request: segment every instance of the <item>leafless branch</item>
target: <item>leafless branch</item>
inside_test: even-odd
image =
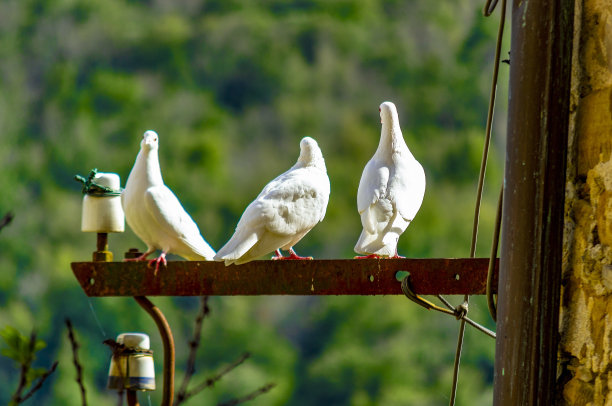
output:
[[[54,373],[56,369],[59,362],[55,361],[49,369],[42,375],[40,377],[37,381],[26,394],[26,395],[22,397],[20,401],[23,402],[30,398],[33,394],[41,388],[45,381],[50,375]]]
[[[78,356],[78,351],[79,345],[75,337],[72,325],[70,319],[66,319],[66,325],[68,329],[68,336],[71,343],[73,355],[73,362],[77,373],[76,380],[81,392],[82,404],[83,406],[87,406],[86,396],[86,392],[82,377],[83,373],[83,369],[79,361]]]
[[[32,363],[33,359],[34,351],[36,340],[36,335],[35,331],[32,331],[28,348],[27,357],[21,365],[19,383],[17,388],[13,396],[12,395],[11,403],[18,404],[22,402],[22,394],[26,387],[27,383],[27,375]]]
[[[269,383],[245,396],[244,397],[232,399],[226,402],[219,403],[217,406],[233,406],[241,404],[254,399],[261,395],[267,393],[277,385],[274,383]]]
[[[12,221],[14,217],[13,213],[9,212],[7,214],[2,217],[2,219],[0,219],[0,230],[1,230],[5,227]]]
[[[210,309],[208,306],[208,296],[203,296],[201,299],[201,303],[200,310],[197,315],[194,324],[193,338],[189,343],[190,347],[190,351],[187,363],[185,374],[175,402],[175,406],[178,406],[187,399],[187,391],[188,385],[195,371],[195,366],[197,351],[200,345],[202,327],[205,317],[210,314]]]
[[[222,370],[212,377],[207,379],[193,390],[189,391],[185,394],[184,401],[185,401],[191,397],[196,395],[206,388],[211,387],[224,376],[243,363],[247,359],[252,355],[249,353],[244,353],[242,356],[231,364],[222,369]]]
[[[31,397],[36,392],[40,389],[48,377],[55,372],[58,362],[54,362],[51,367],[40,376],[36,382],[24,396],[22,396],[27,384],[27,376],[35,356],[36,334],[33,330],[31,334],[28,349],[27,357],[21,366],[20,373],[19,385],[11,399],[11,403],[16,405],[22,403]]]

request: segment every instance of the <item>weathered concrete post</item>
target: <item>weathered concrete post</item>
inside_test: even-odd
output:
[[[563,275],[561,302],[558,393],[557,405],[612,405],[612,156],[612,2],[600,0],[576,0],[571,95],[564,240]]]

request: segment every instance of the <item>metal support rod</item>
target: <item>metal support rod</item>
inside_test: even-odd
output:
[[[175,349],[174,342],[171,330],[167,321],[160,309],[153,304],[150,300],[143,296],[135,296],[134,298],[141,307],[152,317],[156,324],[160,333],[162,339],[164,352],[163,375],[163,381],[162,406],[171,406],[173,402],[175,365]]]
[[[569,96],[574,0],[514,1],[512,7],[512,25],[508,131],[498,301],[498,321],[496,346],[494,406],[555,405],[556,355],[557,355],[561,274],[564,196],[569,107]]]
[[[128,406],[140,406],[138,401],[137,392],[133,390],[128,389],[126,397],[127,397],[127,402]]]
[[[93,261],[100,262],[108,262],[113,261],[113,254],[109,251],[108,246],[108,233],[97,233],[96,250],[93,254]]]
[[[97,233],[97,251],[108,251],[108,233]]]

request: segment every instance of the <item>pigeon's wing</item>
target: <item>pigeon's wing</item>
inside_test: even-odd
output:
[[[175,195],[166,185],[149,187],[145,193],[144,200],[144,207],[151,215],[155,221],[158,233],[162,233],[171,238],[176,238],[197,252],[201,250],[200,245],[201,236],[197,225],[184,209]]]
[[[310,168],[301,168],[286,173],[277,178],[273,187],[266,188],[257,199],[260,203],[260,209],[266,221],[266,229],[274,234],[290,236],[301,234],[315,226],[324,217],[329,196],[329,179],[318,170]]]
[[[360,213],[364,229],[371,234],[375,234],[377,224],[380,220],[380,214],[377,209],[379,201],[386,192],[389,179],[389,167],[379,164],[374,160],[370,160],[364,169],[360,182],[357,195],[357,202],[358,212]]]
[[[425,191],[425,174],[423,169],[418,161],[411,159],[408,163],[397,168],[398,176],[395,177],[394,182],[390,189],[390,197],[395,203],[401,217],[407,221],[412,221],[420,208],[422,203]]]

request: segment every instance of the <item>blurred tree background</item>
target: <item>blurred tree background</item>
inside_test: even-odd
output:
[[[399,242],[399,253],[411,257],[467,257],[469,250],[477,176],[480,163],[498,18],[482,18],[480,1],[266,0],[251,2],[224,0],[0,0],[0,215],[13,210],[15,220],[0,233],[0,327],[11,324],[27,335],[33,327],[48,345],[38,356],[41,367],[60,359],[58,370],[29,404],[72,405],[81,404],[63,321],[69,316],[78,332],[90,405],[116,404],[115,395],[105,389],[110,353],[101,341],[127,331],[143,331],[151,336],[161,386],[161,344],[154,324],[131,298],[86,298],[72,274],[69,262],[90,260],[96,235],[80,233],[81,187],[72,178],[93,168],[119,174],[125,183],[145,130],[154,129],[160,134],[160,159],[165,182],[178,195],[213,248],[218,249],[228,240],[243,210],[269,180],[289,168],[297,159],[301,137],[315,137],[325,156],[332,188],[326,219],[296,246],[297,253],[323,258],[350,258],[361,227],[356,208],[356,193],[361,171],[375,150],[380,136],[379,104],[387,99],[396,103],[406,142],[425,168],[428,185],[422,209]],[[278,385],[251,405],[443,405],[448,403],[458,325],[454,319],[424,310],[402,297],[215,297],[210,300],[212,315],[205,321],[195,383],[248,350],[254,357],[190,404],[212,404],[249,392],[269,381]],[[494,341],[468,327],[460,374],[458,405],[490,405],[492,397]],[[487,171],[477,255],[488,257],[497,195],[503,172],[507,67],[502,64],[492,151]],[[177,345],[177,379],[181,379],[198,298],[153,298],[169,319]],[[7,404],[18,375],[9,358],[0,357],[0,403]],[[109,237],[116,259],[131,247],[145,248],[128,228],[125,233]],[[470,315],[493,329],[483,297],[472,299]],[[160,390],[149,396],[153,405],[159,402]]]

